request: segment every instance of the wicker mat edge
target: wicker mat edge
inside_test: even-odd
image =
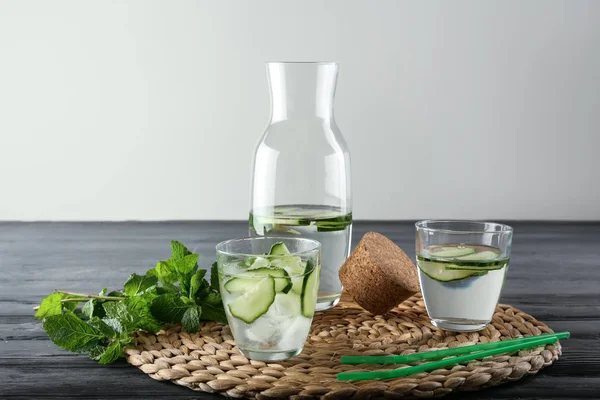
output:
[[[235,398],[277,399],[281,398],[300,399],[368,399],[373,398],[440,397],[455,391],[474,391],[520,379],[552,364],[561,354],[560,344],[542,346],[510,355],[502,355],[401,378],[375,381],[340,382],[334,377],[339,372],[353,370],[393,369],[399,366],[340,365],[340,355],[407,354],[434,348],[453,347],[553,332],[546,324],[509,305],[499,304],[490,325],[479,332],[462,333],[443,331],[430,324],[421,297],[418,293],[384,316],[375,316],[363,310],[346,297],[333,309],[316,314],[304,350],[299,356],[287,361],[272,363],[249,360],[239,353],[228,326],[212,322],[203,324],[199,333],[189,334],[176,327],[156,334],[139,333],[135,340],[137,346],[126,349],[127,361],[154,379],[162,381],[170,381],[197,391],[216,393]]]

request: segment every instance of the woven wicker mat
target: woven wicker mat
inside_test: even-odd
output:
[[[552,364],[561,354],[560,344],[543,346],[511,355],[503,355],[401,378],[388,380],[345,382],[336,381],[335,373],[351,370],[393,369],[398,366],[339,365],[340,355],[406,354],[433,348],[451,347],[554,332],[547,326],[529,315],[508,305],[498,305],[491,324],[479,332],[462,334],[440,330],[432,325],[427,316],[421,296],[417,294],[384,316],[375,316],[363,310],[345,296],[336,308],[315,315],[309,337],[302,354],[288,361],[271,363],[249,360],[239,353],[228,326],[212,322],[204,324],[198,334],[188,334],[176,328],[160,332],[156,335],[142,333],[137,336],[137,347],[126,349],[128,361],[156,380],[168,380],[197,391],[217,393],[236,398],[346,399],[420,397],[439,397],[454,391],[473,391],[516,380]]]

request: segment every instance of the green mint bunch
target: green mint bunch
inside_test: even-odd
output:
[[[181,324],[187,332],[197,332],[202,321],[214,321],[227,323],[218,287],[218,276],[215,262],[211,267],[210,284],[205,278],[206,270],[198,270],[198,254],[192,254],[181,242],[171,241],[172,256],[167,260],[160,261],[144,275],[132,274],[123,285],[123,291],[109,291],[105,288],[97,295],[58,291],[44,298],[35,315],[39,319],[43,321],[43,328],[54,344],[69,351],[88,354],[92,358],[102,364],[110,363],[123,356],[123,348],[132,343],[134,333],[140,330],[156,333],[167,323]]]

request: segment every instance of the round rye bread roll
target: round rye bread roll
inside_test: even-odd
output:
[[[339,271],[339,276],[344,288],[361,307],[374,314],[384,314],[420,290],[416,267],[409,257],[396,245],[388,238],[376,232],[368,232],[363,237]]]

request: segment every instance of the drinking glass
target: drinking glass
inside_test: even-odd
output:
[[[260,360],[284,360],[296,356],[301,352],[309,332],[315,308],[319,284],[321,244],[315,240],[300,238],[257,237],[227,240],[216,245],[220,291],[231,332],[242,354],[251,359]]]
[[[502,290],[509,263],[513,230],[510,226],[492,222],[423,220],[416,223],[416,248],[418,272],[422,294],[429,317],[434,325],[445,330],[468,332],[482,329],[488,325],[492,318]]]

